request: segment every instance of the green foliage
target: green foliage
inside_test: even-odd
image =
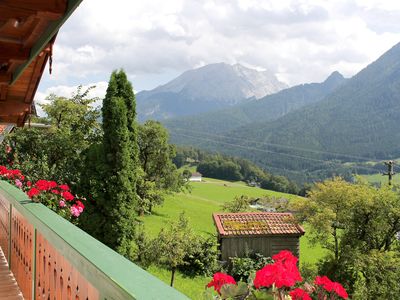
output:
[[[244,212],[249,210],[250,199],[249,197],[245,195],[240,195],[242,196],[236,196],[233,200],[229,202],[225,202],[221,207],[224,211],[231,212],[231,213]]]
[[[356,269],[359,275],[355,288],[353,299],[358,300],[389,299],[398,299],[400,292],[399,278],[400,276],[400,257],[398,252],[382,252],[374,250],[367,254],[361,254],[358,258],[356,264]]]
[[[341,282],[348,288],[350,293],[356,293],[361,297],[364,288],[369,286],[369,279],[374,286],[372,299],[391,299],[380,295],[390,295],[393,279],[398,276],[398,268],[389,268],[390,264],[383,263],[384,259],[395,261],[399,258],[393,255],[390,250],[397,249],[398,245],[396,235],[400,230],[400,196],[396,188],[386,187],[376,188],[363,182],[352,184],[346,182],[339,178],[316,184],[309,194],[309,198],[304,200],[295,202],[294,209],[298,210],[300,219],[307,220],[311,226],[311,232],[314,242],[318,242],[331,251],[319,264],[319,272]],[[376,278],[372,275],[377,269],[381,268]]]
[[[186,253],[184,260],[185,264],[180,266],[179,269],[182,273],[189,276],[193,276],[202,275],[210,276],[219,268],[217,261],[219,254],[217,247],[217,239],[215,236],[203,237],[199,235],[192,240],[192,248],[190,252]]]
[[[136,211],[138,204],[138,200],[136,188],[137,182],[141,175],[138,156],[138,131],[135,119],[136,114],[135,107],[135,99],[131,85],[123,71],[114,71],[111,76],[102,108],[103,124],[103,142],[101,146],[96,145],[88,151],[86,159],[88,170],[94,173],[85,172],[86,178],[82,178],[82,186],[95,194],[97,198],[89,202],[90,216],[81,221],[85,230],[121,254],[129,258],[134,256],[132,245],[134,234]]]
[[[53,180],[70,184],[76,184],[79,180],[83,164],[82,153],[88,149],[91,144],[99,140],[101,136],[101,130],[97,120],[99,116],[99,111],[93,106],[97,98],[87,98],[90,88],[84,91],[79,86],[77,90],[70,98],[59,97],[53,94],[45,99],[50,102],[41,106],[47,115],[42,121],[50,125],[50,128],[19,128],[7,137],[4,143],[10,145],[12,148],[11,156],[13,161],[13,168],[18,168],[33,181],[44,178],[50,178]],[[1,150],[0,157],[0,163],[6,165],[9,163],[6,156]]]
[[[193,248],[193,232],[189,226],[187,217],[182,212],[178,221],[171,223],[167,228],[162,228],[154,243],[154,248],[157,254],[157,262],[171,271],[171,281],[170,285],[173,286],[175,273],[178,268],[186,264],[185,258],[186,254],[191,252]]]
[[[255,274],[255,271],[259,270],[267,264],[272,263],[272,259],[265,257],[259,253],[250,253],[252,254],[247,253],[244,257],[234,257],[230,258],[230,264],[228,273],[238,281],[246,281]]]
[[[139,151],[139,158],[143,174],[138,182],[137,191],[140,201],[138,208],[140,214],[147,212],[151,213],[153,206],[162,204],[167,194],[180,191],[183,187],[184,183],[183,179],[177,170],[176,166],[172,163],[172,159],[175,155],[175,149],[172,145],[168,144],[169,136],[167,131],[160,123],[153,121],[148,121],[138,127],[139,133],[138,137]]]
[[[150,239],[144,229],[144,225],[139,223],[135,227],[134,239],[133,240],[134,245],[132,259],[134,262],[143,268],[147,269],[156,259],[154,249],[154,240]]]

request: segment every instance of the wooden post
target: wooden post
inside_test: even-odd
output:
[[[381,174],[384,176],[388,176],[388,182],[390,186],[392,183],[392,181],[393,175],[397,174],[394,172],[394,161],[391,160],[383,163],[388,167],[388,172],[386,173]]]

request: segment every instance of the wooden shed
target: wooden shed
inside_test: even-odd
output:
[[[289,250],[299,258],[299,243],[300,237],[306,232],[300,225],[296,223],[291,213],[259,212],[249,212],[247,213],[213,213],[214,222],[217,228],[221,254],[221,260],[228,261],[230,257],[243,257],[246,251],[260,253],[269,258],[282,250]]]

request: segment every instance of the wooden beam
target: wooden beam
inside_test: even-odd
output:
[[[18,60],[22,60],[23,61],[29,59],[30,55],[30,49],[28,48],[21,48],[23,47],[17,45],[0,43],[0,61]]]
[[[29,112],[30,108],[30,104],[22,103],[14,103],[6,101],[4,102],[0,102],[0,116],[11,116],[9,115],[19,116],[27,112]]]
[[[83,0],[68,0],[67,7],[64,15],[60,19],[50,23],[44,32],[31,49],[31,55],[29,59],[25,62],[16,68],[15,72],[14,70],[12,81],[15,82],[20,77],[23,72],[29,65],[37,55],[39,55],[42,50],[55,36],[60,28],[82,1]],[[13,0],[8,0],[6,1],[12,1],[14,4]],[[41,2],[46,0],[40,0]],[[24,1],[22,0],[16,0],[19,1]]]
[[[9,37],[0,36],[0,42],[3,42],[11,44],[16,44],[21,45],[23,43],[21,39],[17,38],[13,38]]]
[[[8,84],[10,83],[12,79],[12,75],[8,73],[0,73],[0,84]]]
[[[31,11],[32,12],[38,12],[38,11],[55,13],[60,14],[64,14],[67,9],[68,0],[33,0],[35,1],[29,0],[2,0],[1,3],[2,6],[8,7],[8,10],[13,9],[22,10],[25,12]]]
[[[8,89],[8,85],[4,84],[0,84],[0,101],[5,101],[7,97]]]

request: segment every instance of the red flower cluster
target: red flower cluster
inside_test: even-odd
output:
[[[83,203],[74,196],[70,191],[70,187],[65,184],[59,184],[55,181],[50,181],[42,179],[38,180],[34,185],[30,181],[24,182],[25,178],[22,174],[20,170],[14,169],[16,170],[9,169],[4,166],[0,166],[0,177],[13,184],[19,188],[25,191],[30,198],[42,203],[64,216],[70,217],[71,216],[77,218],[83,212],[85,207]]]
[[[267,265],[256,273],[253,285],[258,289],[262,287],[271,287],[273,284],[278,288],[295,286],[296,282],[301,282],[302,278],[298,269],[297,264],[298,259],[289,251],[284,250],[278,254],[273,256],[274,263]]]
[[[340,283],[336,282],[332,282],[327,276],[322,276],[324,277],[317,276],[314,282],[316,285],[320,286],[328,292],[333,292],[337,294],[340,297],[344,299],[348,299],[348,295],[346,291]]]
[[[17,179],[18,179],[22,181],[26,180],[24,174],[23,176],[20,170],[16,169],[8,169],[4,166],[0,166],[0,176],[6,179],[16,180]]]
[[[301,288],[297,288],[293,290],[288,294],[291,296],[292,300],[312,300],[312,299],[308,293],[302,289]]]
[[[207,284],[207,287],[214,287],[214,290],[218,292],[220,295],[220,291],[223,285],[228,284],[236,284],[236,282],[233,277],[229,275],[224,273],[218,272],[219,273],[215,273],[213,277],[213,280]]]

